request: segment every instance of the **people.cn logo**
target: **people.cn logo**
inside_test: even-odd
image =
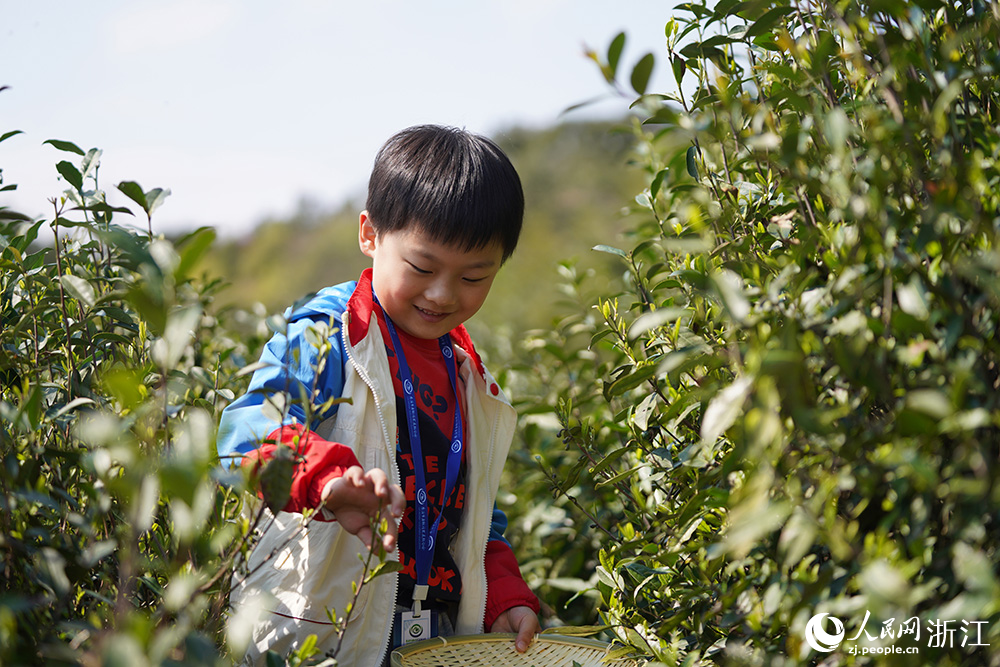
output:
[[[808,622],[805,631],[805,638],[810,647],[819,652],[832,652],[839,646],[845,635],[844,625],[839,619],[826,613],[821,613],[813,616]],[[828,616],[836,631],[832,635],[823,628],[823,619]]]

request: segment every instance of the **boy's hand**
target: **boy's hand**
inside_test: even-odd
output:
[[[509,632],[518,633],[515,642],[515,648],[520,653],[524,653],[527,649],[535,634],[541,631],[537,616],[533,610],[526,606],[515,606],[500,614],[493,623],[490,632]]]
[[[352,466],[330,484],[328,493],[324,501],[325,507],[334,513],[336,519],[344,529],[358,537],[370,550],[372,538],[371,519],[386,519],[387,529],[382,538],[383,546],[388,553],[395,549],[398,534],[397,519],[402,516],[405,506],[405,497],[401,488],[397,485],[389,483],[387,475],[383,470],[376,468],[366,472],[359,466]]]

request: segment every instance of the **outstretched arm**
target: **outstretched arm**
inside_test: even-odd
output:
[[[376,468],[366,472],[360,465],[351,449],[339,443],[326,441],[300,425],[283,427],[270,435],[273,442],[263,445],[243,457],[243,465],[257,467],[272,458],[280,443],[293,448],[299,457],[292,482],[289,500],[282,510],[289,512],[301,512],[309,508],[325,508],[333,514],[333,518],[348,532],[357,536],[371,549],[371,523],[373,519],[386,519],[387,527],[383,539],[383,545],[387,552],[395,549],[398,530],[397,522],[405,508],[405,497],[399,485],[391,484],[385,471]],[[317,520],[330,520],[319,515]]]

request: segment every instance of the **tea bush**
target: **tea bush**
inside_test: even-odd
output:
[[[225,665],[241,659],[260,606],[248,605],[234,612],[227,605],[230,581],[246,575],[246,556],[268,507],[285,506],[297,457],[287,446],[251,477],[219,460],[215,446],[218,416],[234,395],[244,391],[265,339],[286,325],[282,317],[215,308],[222,282],[194,276],[195,265],[214,240],[214,232],[204,227],[173,242],[153,233],[152,216],[170,192],[125,181],[115,187],[143,212],[145,230],[118,222],[132,211],[110,205],[98,181],[101,151],[58,140],[44,142],[78,157],[55,165],[69,189],[53,202],[52,220],[35,220],[0,207],[0,346],[0,556],[0,664]],[[335,665],[339,648],[320,654],[314,636],[284,655],[268,652],[267,665]],[[400,566],[379,548],[365,554],[365,569],[354,596],[370,579]],[[277,411],[277,420],[299,403],[307,415],[322,407],[287,392],[271,397],[265,409]],[[315,343],[324,357],[335,330],[317,325]],[[343,633],[351,614],[347,610],[327,610]],[[45,225],[52,232],[48,243],[37,242]]]
[[[238,373],[266,330],[258,318],[211,310],[220,283],[193,278],[190,269],[215,236],[205,228],[172,242],[152,233],[152,214],[169,192],[126,182],[117,186],[140,210],[142,230],[119,223],[130,211],[109,205],[97,179],[102,152],[62,141],[47,142],[76,161],[61,160],[56,168],[69,189],[54,200],[51,219],[35,221],[0,207],[0,460],[0,664],[218,664],[226,662],[224,630],[225,593],[234,560],[246,546],[247,521],[240,517],[242,476],[222,473],[214,447],[216,413],[243,385]],[[46,244],[38,240],[47,228]]]
[[[666,95],[645,90],[656,58],[650,53],[622,76],[623,34],[594,59],[615,91],[633,90],[638,163],[649,183],[631,205],[634,232],[623,249],[605,244],[594,249],[619,258],[622,277],[607,287],[565,268],[567,294],[584,304],[528,342],[529,360],[520,381],[540,392],[535,412],[556,409],[562,430],[533,426],[526,432],[559,500],[516,521],[525,535],[554,535],[560,545],[524,568],[543,585],[600,594],[599,612],[623,650],[665,664],[1000,664],[1000,494],[995,467],[1000,456],[1000,244],[1000,7],[996,2],[932,0],[866,2],[724,0],[681,3],[665,25],[666,49],[658,58],[672,70],[679,89]],[[805,640],[809,618],[822,612],[842,620],[843,631],[816,649]],[[920,659],[885,650],[916,648]],[[913,618],[922,635],[900,631]]]

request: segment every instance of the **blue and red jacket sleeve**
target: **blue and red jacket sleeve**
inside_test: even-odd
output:
[[[276,333],[266,344],[247,391],[224,410],[219,427],[217,446],[222,464],[258,465],[271,458],[279,445],[288,445],[296,451],[298,460],[292,485],[292,496],[285,511],[297,511],[320,507],[323,487],[358,461],[350,447],[321,438],[311,428],[332,416],[337,408],[336,404],[321,413],[303,408],[301,397],[311,397],[313,405],[324,405],[330,398],[340,398],[343,390],[343,357],[341,336],[334,330],[328,338],[331,348],[325,356],[314,342],[316,337],[308,331],[321,319],[316,317],[293,317],[282,332]]]
[[[507,518],[502,511],[494,506],[490,534],[485,557],[485,567],[487,582],[487,599],[484,622],[485,628],[489,631],[495,621],[502,613],[515,606],[526,606],[538,613],[540,609],[539,601],[522,577],[516,558],[510,545],[503,535],[507,526]]]
[[[512,607],[526,606],[538,613],[540,608],[539,601],[522,577],[517,561],[509,544],[503,540],[490,540],[487,545],[485,563],[487,582],[487,601],[484,621],[485,627],[488,631],[500,615]]]
[[[305,510],[318,508],[322,502],[322,493],[327,484],[339,477],[350,467],[360,465],[353,451],[343,444],[326,441],[300,425],[288,425],[275,430],[260,447],[244,455],[241,465],[257,467],[272,458],[277,447],[281,445],[288,446],[296,452],[298,461],[293,478],[290,498],[283,510],[289,512],[301,512]]]
[[[273,433],[286,425],[299,424],[312,428],[333,415],[337,408],[336,403],[323,413],[307,412],[302,397],[309,397],[313,405],[322,406],[331,398],[340,398],[343,391],[343,360],[342,343],[338,333],[329,336],[331,348],[327,356],[311,341],[310,329],[317,323],[308,317],[289,321],[285,331],[275,334],[265,345],[247,390],[223,410],[218,432],[217,446],[222,464],[239,463],[239,459],[270,438]]]

